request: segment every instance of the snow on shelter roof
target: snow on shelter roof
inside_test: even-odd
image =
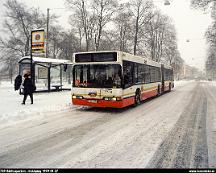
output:
[[[57,64],[71,64],[73,63],[69,60],[59,59],[46,58],[40,57],[33,57],[33,63],[36,62],[48,63]],[[19,62],[20,63],[25,60],[28,59],[30,62],[30,56],[26,56],[22,58],[21,58]]]

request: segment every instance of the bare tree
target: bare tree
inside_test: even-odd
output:
[[[168,18],[160,13],[161,12],[158,11],[154,12],[153,17],[149,23],[144,27],[145,32],[145,36],[146,34],[148,38],[146,41],[150,48],[151,59],[156,61],[159,62],[161,58],[163,51],[163,45],[165,41],[164,39],[164,35],[166,28],[166,26],[168,22]]]
[[[213,21],[212,25],[208,27],[208,28],[205,35],[206,37],[206,38],[208,45],[209,48],[208,49],[206,64],[206,71],[209,77],[213,79],[216,79],[216,50],[215,52],[216,48],[216,21]]]
[[[16,69],[17,63],[19,58],[29,55],[30,51],[30,48],[31,30],[41,28],[45,28],[46,24],[46,16],[37,8],[29,8],[23,3],[19,2],[16,0],[7,0],[4,5],[6,9],[5,16],[4,14],[5,19],[3,25],[4,23],[4,32],[5,32],[7,36],[1,36],[0,39],[0,46],[4,53],[1,58],[3,60],[1,61],[5,63],[5,66],[10,66],[6,69],[10,72],[11,76],[13,76],[12,72],[14,71],[8,69]],[[53,15],[50,17],[51,21],[51,26],[57,17],[55,17],[57,16]],[[9,62],[7,61],[9,58]]]
[[[214,0],[191,0],[191,6],[197,9],[207,10],[210,6],[211,8],[211,16],[213,20],[212,24],[208,28],[205,35],[208,45],[208,50],[206,64],[206,72],[209,78],[216,79],[216,51],[215,53],[216,45],[216,1]]]
[[[59,27],[58,25],[56,26],[52,26],[50,27],[49,36],[49,51],[52,59],[53,58],[57,58],[59,54],[61,49],[60,48],[60,44],[62,40],[61,33],[62,33],[62,29],[60,25]]]
[[[12,72],[14,71],[10,70],[9,69],[15,69],[14,65],[17,65],[17,58],[29,55],[30,37],[30,31],[34,28],[40,28],[45,25],[45,20],[43,20],[44,16],[39,10],[40,9],[31,8],[27,8],[25,4],[21,3],[16,0],[7,0],[4,5],[5,9],[6,8],[4,24],[4,32],[8,35],[5,37],[0,37],[0,46],[4,53],[2,57],[1,56],[3,63],[4,61],[7,67],[9,64],[8,71],[9,70],[11,74],[10,76],[13,76]],[[9,63],[7,60],[8,58],[10,61]]]
[[[110,31],[116,36],[113,36],[117,39],[115,41],[117,46],[120,51],[128,51],[129,49],[128,43],[129,41],[130,43],[133,38],[133,34],[132,36],[133,30],[132,25],[133,23],[132,18],[132,14],[130,10],[130,4],[128,3],[124,4],[120,4],[120,6],[118,10],[118,12],[116,16],[113,21],[114,21],[115,26],[116,26],[114,31]]]
[[[104,28],[111,20],[115,11],[116,11],[118,5],[117,0],[93,0],[92,4],[92,8],[95,14],[96,23],[95,36],[95,50],[98,51],[100,46],[100,42],[102,37],[102,33]]]
[[[191,6],[195,8],[199,8],[204,9],[208,8],[213,2],[216,2],[213,0],[191,0]]]
[[[61,53],[60,51],[59,58],[64,59],[72,60],[72,57],[73,53],[77,52],[77,50],[79,50],[78,38],[72,33],[74,33],[73,30],[66,32],[62,32],[61,35],[62,39],[60,43],[59,42]]]
[[[70,17],[70,23],[75,30],[76,28],[79,38],[79,40],[80,50],[82,46],[82,39],[84,35],[85,41],[85,50],[87,51],[89,50],[91,46],[91,42],[93,38],[93,33],[95,29],[96,21],[95,15],[93,10],[90,8],[87,9],[87,5],[89,8],[91,1],[89,0],[80,0],[82,1],[76,0],[66,0],[66,6],[70,9],[71,9],[73,13]]]
[[[153,4],[152,1],[146,0],[131,0],[130,2],[131,10],[133,14],[134,18],[134,50],[133,52],[135,56],[137,53],[137,47],[139,35],[140,30],[142,27],[142,26],[147,24],[151,20],[153,16],[152,15]]]

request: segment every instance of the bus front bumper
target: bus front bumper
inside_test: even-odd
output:
[[[120,101],[111,101],[101,100],[97,100],[81,99],[74,99],[73,97],[72,102],[75,105],[89,106],[93,107],[110,108],[122,108],[128,106],[132,104],[134,104],[134,97],[129,98],[125,99],[124,99]]]

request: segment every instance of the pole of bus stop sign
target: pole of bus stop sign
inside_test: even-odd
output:
[[[33,74],[34,73],[33,68],[33,61],[32,48],[32,30],[31,32],[31,40],[30,53],[30,61],[31,63],[30,64],[31,68],[30,66],[31,70],[31,74],[29,75],[31,75],[31,79],[32,83],[34,83],[34,79]]]
[[[34,83],[33,78],[33,61],[32,48],[32,30],[31,33],[31,39],[30,43],[31,41],[30,52],[30,70],[31,70],[30,74],[32,82],[33,83]]]

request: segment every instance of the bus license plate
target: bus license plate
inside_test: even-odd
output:
[[[90,100],[87,102],[93,103],[97,103],[97,100]]]

